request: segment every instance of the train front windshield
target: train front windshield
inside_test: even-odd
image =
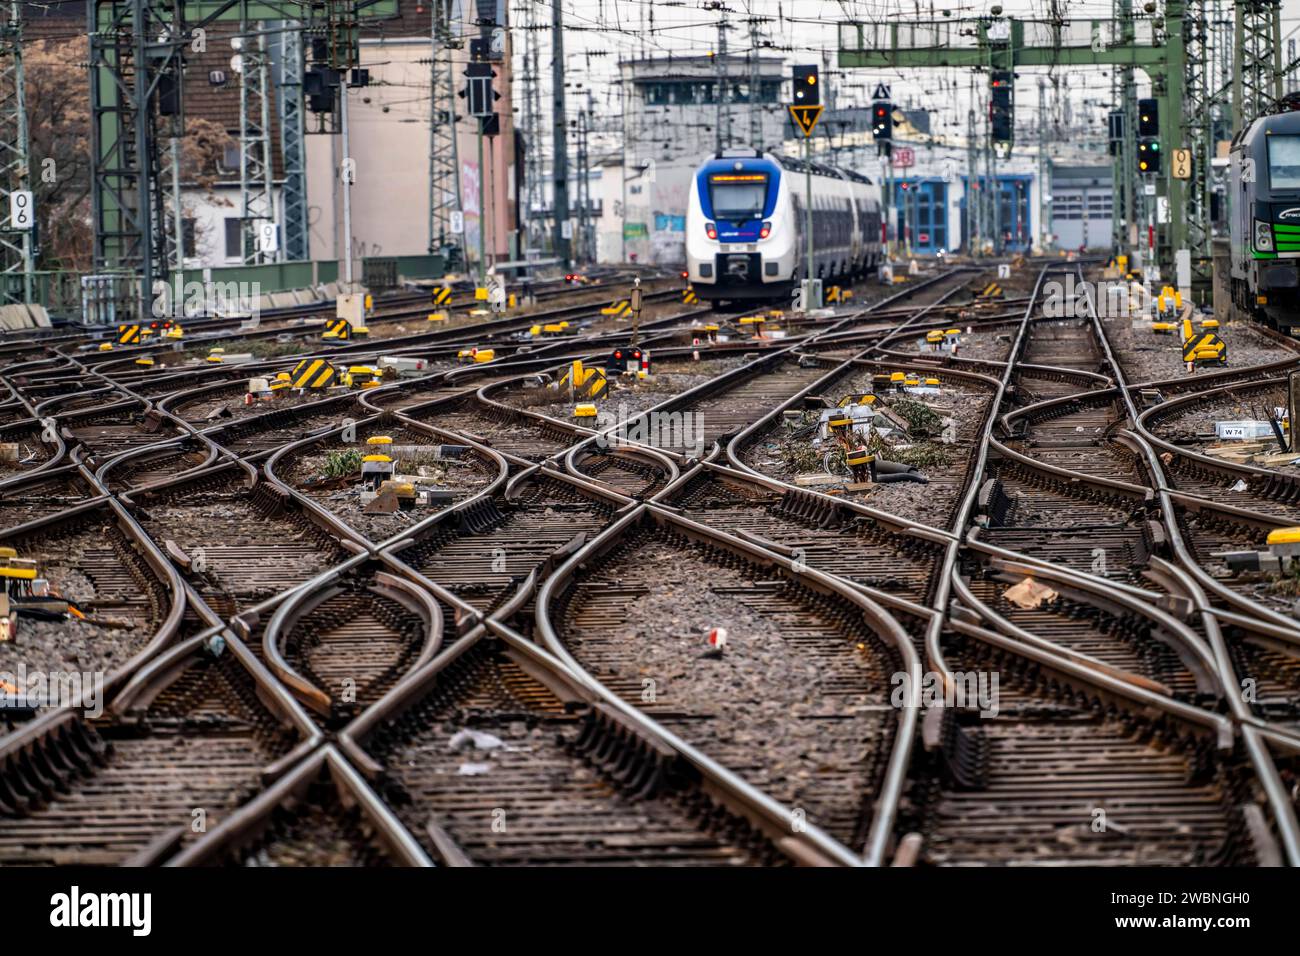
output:
[[[1300,191],[1300,135],[1274,135],[1267,137],[1269,169],[1269,190],[1274,191]]]
[[[710,177],[710,198],[714,219],[743,222],[762,218],[766,207],[767,188],[768,180],[766,174],[749,174],[745,175],[718,175]]]

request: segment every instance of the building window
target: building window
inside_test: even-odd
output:
[[[231,134],[236,137],[236,141],[227,141],[223,146],[222,157],[220,163],[222,170],[227,171],[236,171],[240,169],[241,157],[239,142],[237,140],[238,130]]]
[[[1106,218],[1111,216],[1112,212],[1112,204],[1110,195],[1101,193],[1090,193],[1088,196],[1088,202],[1087,211],[1090,218]]]
[[[658,82],[644,85],[644,100],[651,105],[667,105],[672,102],[672,95],[671,84]]]
[[[237,217],[227,217],[224,221],[225,253],[226,258],[242,258],[242,239],[241,220]]]

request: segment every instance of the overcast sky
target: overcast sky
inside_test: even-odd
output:
[[[599,114],[614,118],[619,112],[618,92],[611,82],[617,76],[617,61],[641,55],[700,55],[716,50],[721,5],[726,7],[729,52],[744,53],[752,49],[749,19],[759,18],[762,41],[770,42],[787,62],[821,62],[840,93],[842,105],[867,102],[877,82],[888,81],[897,104],[933,110],[936,128],[941,132],[947,122],[964,128],[971,74],[968,70],[883,71],[853,70],[840,74],[835,68],[838,24],[855,20],[879,22],[940,19],[946,10],[952,18],[986,15],[995,3],[903,2],[899,0],[695,0],[563,0],[567,26],[565,40],[570,90],[583,96],[590,88]],[[1101,124],[1110,94],[1110,79],[1099,69],[1055,71],[1062,97],[1069,100],[1075,121]],[[1113,8],[1110,0],[1060,0],[1067,18],[1109,17]],[[549,27],[551,3],[509,0],[516,29],[528,23],[528,10]],[[1045,18],[1050,7],[1045,0],[999,0],[1006,14]],[[1023,71],[1016,102],[1021,123],[1032,118],[1037,96],[1036,79],[1025,89]],[[1283,36],[1300,37],[1300,0],[1283,0]],[[549,90],[550,32],[537,31],[545,90]],[[517,54],[523,51],[523,33],[515,32]],[[1231,4],[1223,0],[1226,15],[1231,16]],[[1085,120],[1090,103],[1093,118]]]

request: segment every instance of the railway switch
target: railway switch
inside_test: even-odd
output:
[[[395,462],[391,456],[378,452],[365,455],[362,459],[362,483],[367,486],[376,489],[395,473]]]
[[[1230,571],[1237,573],[1243,572],[1288,573],[1300,568],[1300,527],[1287,527],[1271,530],[1266,539],[1267,551],[1251,550],[1213,553],[1214,557],[1221,558]]]

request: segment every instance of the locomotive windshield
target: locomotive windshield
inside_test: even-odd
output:
[[[1275,191],[1300,191],[1300,135],[1268,135],[1269,189]]]
[[[710,177],[710,197],[714,219],[740,222],[762,218],[766,206],[768,176],[764,174],[738,174],[734,175],[716,175]]]

